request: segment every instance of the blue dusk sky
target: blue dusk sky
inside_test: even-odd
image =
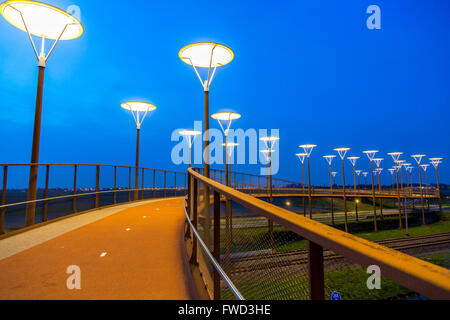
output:
[[[226,110],[237,111],[244,116],[234,124],[235,128],[280,129],[280,178],[300,181],[300,161],[294,156],[300,144],[309,143],[318,145],[311,158],[313,183],[328,184],[328,167],[322,157],[338,147],[351,147],[350,156],[362,156],[358,166],[367,172],[369,163],[361,152],[368,149],[381,150],[380,156],[386,159],[385,168],[393,166],[387,152],[403,151],[411,163],[410,154],[423,153],[431,157],[450,157],[449,123],[450,117],[450,2],[438,0],[357,1],[353,0],[293,1],[151,1],[47,0],[49,4],[65,9],[72,5],[79,5],[85,32],[81,38],[60,43],[48,62],[45,78],[40,161],[44,163],[90,163],[134,165],[135,145],[135,125],[130,114],[119,107],[122,102],[139,99],[156,104],[159,109],[148,117],[142,128],[141,143],[141,166],[184,171],[187,166],[176,166],[171,162],[172,132],[178,128],[192,128],[195,120],[203,120],[203,90],[192,69],[179,59],[178,54],[181,48],[191,43],[205,41],[223,43],[235,51],[235,61],[218,71],[211,90],[211,113]],[[30,159],[38,67],[26,34],[1,18],[0,25],[0,163],[28,163]],[[379,5],[382,13],[382,30],[369,30],[366,25],[368,5]],[[449,183],[450,166],[444,161],[440,173],[441,182]],[[260,166],[240,166],[238,170],[258,173]],[[434,183],[436,177],[432,171],[428,179]],[[350,182],[350,163],[345,163]],[[390,184],[390,177],[385,173],[384,182]],[[337,161],[334,170],[341,171]]]

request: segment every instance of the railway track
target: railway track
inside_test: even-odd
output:
[[[238,258],[231,259],[232,266],[231,270],[232,270],[231,274],[235,274],[253,272],[259,270],[265,270],[275,268],[286,267],[307,264],[308,262],[307,250],[299,250],[280,253],[268,254],[257,256]],[[450,245],[450,233],[439,233],[441,234],[426,235],[407,238],[382,240],[374,242],[387,247],[403,252],[416,249],[428,248],[441,245]],[[345,258],[328,250],[324,250],[324,262],[327,263],[335,261],[344,260]]]

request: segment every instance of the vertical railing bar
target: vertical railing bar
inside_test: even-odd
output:
[[[74,178],[73,195],[72,212],[75,213],[77,212],[76,202],[77,198],[77,177],[78,167],[76,164],[74,167]]]
[[[198,183],[197,179],[194,178],[193,185],[193,202],[192,200],[193,205],[192,210],[193,208],[192,224],[196,230],[198,227],[198,223],[197,225],[198,219]],[[198,264],[197,255],[198,245],[198,241],[194,235],[192,241],[193,239],[192,255],[190,261],[190,263],[196,265]]]
[[[129,171],[129,202],[131,202],[131,170],[132,170],[130,166]]]
[[[216,191],[214,191],[214,251],[213,255],[217,262],[220,264],[221,257],[220,246],[221,216],[220,218],[220,194]],[[221,300],[221,276],[215,267],[214,269],[214,300],[217,301]]]
[[[155,200],[156,196],[156,171],[154,168],[153,173],[153,197]]]
[[[98,208],[99,206],[99,196],[100,186],[99,188],[100,180],[100,167],[98,164],[96,167],[96,189],[95,204],[95,208]]]
[[[114,204],[117,204],[117,166],[115,166],[114,169]]]
[[[8,170],[8,166],[4,166],[3,171],[3,178],[2,197],[2,206],[6,205],[7,182]],[[5,234],[4,221],[5,220],[6,208],[2,208],[1,210],[0,217],[0,234]]]
[[[144,182],[145,170],[146,169],[142,168],[142,200],[144,200],[144,190],[145,186]]]
[[[46,167],[46,179],[45,186],[44,199],[47,199],[48,197],[49,181],[49,177],[50,167],[48,164]],[[48,220],[48,201],[46,200],[44,201],[43,218],[43,222],[49,221]]]
[[[166,190],[167,184],[166,185],[167,179],[167,171],[164,170],[164,197],[165,199],[167,194]]]
[[[323,248],[315,243],[308,241],[308,266],[309,286],[309,290],[310,300],[324,300],[324,265]]]

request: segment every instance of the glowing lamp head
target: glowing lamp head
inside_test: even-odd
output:
[[[121,105],[122,108],[133,112],[149,112],[153,111],[157,109],[157,107],[151,104],[143,102],[126,102]]]
[[[398,162],[400,158],[403,154],[402,152],[395,152],[391,153],[388,153],[388,155],[392,157],[394,161],[394,162]]]
[[[418,163],[416,164],[420,165],[424,157],[426,157],[426,155],[413,155],[410,157],[414,158],[414,160]]]
[[[26,0],[11,0],[3,3],[0,7],[1,13],[7,21],[19,29],[26,32],[29,31],[31,35],[53,40],[57,40],[64,29],[64,31],[59,40],[71,40],[80,37],[83,33],[83,27],[79,21],[67,12],[50,5],[39,2]]]
[[[331,166],[333,161],[336,157],[335,155],[329,155],[322,157],[327,161],[330,166]]]
[[[202,132],[193,130],[181,130],[183,131],[179,131],[179,133],[181,136],[190,137],[195,137],[202,134]]]
[[[367,155],[370,161],[373,161],[376,155],[379,151],[377,150],[369,150],[367,151],[363,151],[363,153]]]
[[[384,162],[384,159],[380,158],[376,158],[378,159],[373,159],[373,160],[375,163],[377,167],[378,168],[379,168],[383,160]]]
[[[312,153],[312,151],[318,146],[316,145],[310,144],[306,144],[304,145],[298,146],[303,149],[305,154],[307,154],[308,159]]]
[[[211,117],[219,122],[219,124],[225,135],[228,135],[228,133],[231,127],[233,121],[241,118],[241,115],[237,113],[229,112],[223,112],[221,113],[217,113],[212,115]]]
[[[189,65],[200,68],[205,68],[225,66],[234,60],[234,52],[229,48],[223,45],[215,43],[210,43],[204,42],[202,43],[197,43],[189,45],[185,47],[180,51],[179,56],[182,61]]]
[[[359,177],[362,173],[362,170],[357,170],[356,173]]]
[[[338,153],[342,160],[344,160],[346,155],[349,150],[350,152],[350,148],[336,148],[338,149],[334,149],[334,151],[338,152]]]
[[[304,162],[307,156],[307,154],[303,153],[299,153],[295,155],[298,157],[302,164],[304,164]]]
[[[348,159],[353,166],[354,167],[355,167],[357,162],[360,158],[361,157],[349,157]]]
[[[434,167],[437,169],[438,167],[442,162],[443,158],[430,158],[431,163],[433,166]]]

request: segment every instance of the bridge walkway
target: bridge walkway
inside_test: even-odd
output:
[[[41,300],[77,300],[81,299],[90,300],[174,300],[197,299],[196,293],[186,257],[183,233],[184,223],[183,198],[147,201],[140,204],[124,205],[112,214],[105,209],[61,221],[21,234],[0,241],[0,299]],[[68,290],[67,281],[70,276],[67,272],[68,266],[78,266],[81,271],[81,290]],[[87,221],[84,226],[80,219],[85,220],[102,211],[108,213],[96,221]],[[63,234],[57,234],[63,229],[68,231]]]

